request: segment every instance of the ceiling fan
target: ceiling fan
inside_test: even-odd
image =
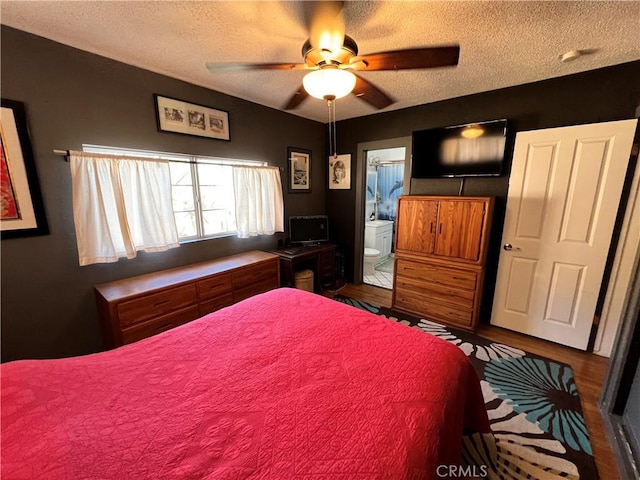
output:
[[[394,103],[394,99],[370,82],[353,72],[438,68],[457,65],[461,48],[457,45],[450,45],[394,50],[358,56],[358,47],[354,39],[345,34],[345,26],[342,12],[343,2],[321,1],[320,2],[303,2],[312,8],[310,16],[310,38],[303,44],[302,51],[303,63],[206,63],[207,68],[213,73],[258,70],[303,70],[311,72],[303,78],[303,83],[283,107],[286,110],[297,108],[309,95],[330,101],[352,93],[377,109],[382,109]]]

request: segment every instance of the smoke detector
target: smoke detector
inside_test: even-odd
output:
[[[560,61],[564,63],[568,62],[573,61],[582,56],[583,52],[580,50],[571,50],[559,56]]]

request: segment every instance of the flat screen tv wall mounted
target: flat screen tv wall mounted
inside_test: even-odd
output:
[[[502,175],[507,133],[507,121],[503,119],[476,123],[416,131],[412,132],[412,160],[411,177],[416,178],[464,177],[479,176],[498,176]]]
[[[324,215],[312,215],[308,216],[293,216],[289,217],[289,240],[291,244],[300,244],[304,245],[317,244],[329,241],[329,233],[328,216]]]

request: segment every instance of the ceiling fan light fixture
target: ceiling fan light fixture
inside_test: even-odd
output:
[[[316,98],[332,100],[343,97],[351,93],[355,86],[356,82],[356,78],[354,74],[350,72],[336,68],[323,68],[310,72],[303,79],[303,85],[308,94]]]

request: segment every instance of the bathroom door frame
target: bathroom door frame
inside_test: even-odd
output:
[[[364,226],[365,221],[366,195],[367,153],[372,150],[377,150],[405,147],[405,155],[403,189],[403,194],[408,194],[410,190],[412,138],[411,136],[394,138],[375,141],[358,143],[357,148],[357,155],[355,185],[355,208],[356,206],[355,223],[356,226],[354,238],[354,268],[353,272],[354,284],[362,284],[363,278]],[[393,243],[395,246],[395,238]]]

